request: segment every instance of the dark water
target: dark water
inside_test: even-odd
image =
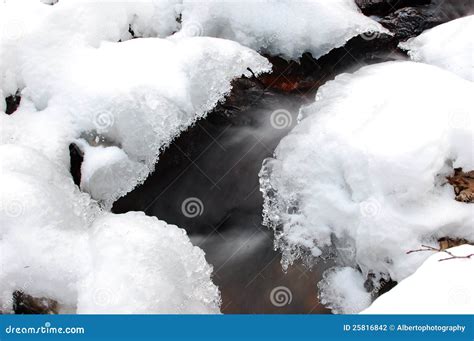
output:
[[[281,138],[295,125],[298,110],[302,103],[301,98],[293,95],[281,95],[256,89],[245,94],[246,109],[240,111],[232,106],[229,114],[224,110],[218,110],[181,135],[162,155],[155,171],[144,184],[116,203],[114,207],[115,212],[139,210],[186,229],[193,243],[205,251],[207,261],[214,266],[214,283],[220,287],[223,301],[221,310],[225,313],[327,313],[326,309],[318,303],[316,284],[329,264],[321,263],[317,268],[310,270],[301,265],[294,265],[284,274],[280,264],[280,253],[273,250],[273,233],[261,225],[262,196],[259,190],[258,173],[265,158],[270,157]],[[291,298],[286,305],[273,305],[270,298],[272,290],[280,285],[289,289]],[[187,199],[202,203],[195,218],[184,211],[182,205]],[[280,126],[272,125],[272,114],[276,111],[280,116]]]

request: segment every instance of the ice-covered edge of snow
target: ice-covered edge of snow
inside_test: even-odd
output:
[[[264,161],[260,175],[261,190],[264,196],[263,223],[274,230],[276,247],[282,251],[282,263],[284,268],[300,257],[310,264],[319,257],[335,257],[340,265],[358,268],[376,291],[380,279],[402,279],[416,270],[426,256],[418,254],[406,259],[405,252],[418,247],[422,243],[435,243],[437,238],[446,237],[474,239],[472,227],[474,216],[468,204],[455,202],[453,189],[442,178],[452,172],[453,167],[464,167],[469,171],[473,166],[472,152],[473,116],[468,103],[473,84],[436,67],[410,62],[391,62],[366,67],[353,74],[344,74],[320,88],[314,104],[300,110],[301,123],[277,146],[274,157]],[[432,173],[428,169],[439,163],[439,174],[433,173],[434,188],[425,193],[433,198],[433,204],[421,204],[417,208],[429,215],[447,213],[435,221],[422,214],[416,219],[416,208],[406,208],[406,221],[400,220],[399,234],[394,234],[392,227],[382,229],[383,225],[392,226],[398,220],[396,210],[403,210],[403,200],[409,200],[415,205],[417,195],[414,189],[401,196],[406,198],[399,202],[392,200],[389,179],[402,188],[409,179],[416,181],[418,175],[409,173],[409,167],[423,167],[423,155],[426,155],[426,173]],[[410,155],[409,149],[415,151],[413,162],[401,158],[397,168],[405,166],[406,176],[401,176],[387,166],[397,157],[397,150],[393,135],[403,121],[406,128],[400,134],[408,149],[399,155]],[[354,173],[355,165],[363,166],[367,156],[373,165],[366,169],[376,171],[377,162],[386,169],[384,175],[372,176],[372,182],[362,186],[366,172]],[[337,184],[328,187],[327,191],[309,193],[316,183],[324,182]],[[355,197],[359,203],[351,206],[350,201],[337,193],[345,188],[351,188],[349,197]],[[387,122],[374,119],[382,110],[398,110],[384,118]],[[337,138],[337,134],[353,134],[349,144]],[[430,176],[425,180],[420,176],[420,184],[413,187],[430,187]],[[374,106],[373,115],[368,115],[366,105],[357,107],[357,101]],[[416,131],[408,132],[409,125],[419,126],[423,133],[417,137]],[[375,140],[364,142],[366,134],[373,134]],[[365,125],[379,127],[363,133]],[[319,168],[328,170],[318,175],[313,169]],[[333,151],[323,158],[320,150]],[[333,219],[339,218],[342,222],[338,228]],[[305,171],[312,175],[305,184]],[[318,199],[308,206],[311,195]],[[319,134],[309,139],[312,129]],[[379,227],[368,229],[366,234],[364,225]],[[436,147],[429,147],[432,139],[434,144],[443,144]],[[443,89],[435,88],[440,83],[446,85]],[[331,205],[341,208],[334,213]],[[337,185],[345,177],[346,184]],[[406,108],[396,106],[406,102]],[[363,118],[357,123],[357,114]],[[434,199],[441,195],[445,200]],[[395,212],[391,219],[391,211]]]

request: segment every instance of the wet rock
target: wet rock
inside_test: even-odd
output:
[[[333,50],[329,53],[316,60],[308,53],[304,54],[299,61],[288,61],[279,57],[267,56],[273,66],[273,72],[260,78],[265,87],[281,92],[298,94],[306,99],[314,100],[314,96],[318,88],[329,80],[332,80],[337,75],[343,72],[352,72],[364,66],[375,63],[403,58],[406,57],[404,53],[397,48],[398,41],[391,36],[384,34],[377,34],[379,35],[369,37],[363,35],[355,37],[348,41],[345,46]]]
[[[81,178],[81,166],[84,159],[82,150],[74,143],[73,143],[69,145],[70,159],[70,172],[72,176],[74,183],[78,186],[80,186]]]
[[[413,6],[429,4],[432,0],[356,0],[356,3],[365,15],[373,15],[384,16],[389,14],[401,8],[409,6]]]
[[[414,6],[412,2],[409,7],[400,8],[390,13],[379,19],[379,23],[391,31],[395,36],[394,38],[399,41],[403,41],[407,39],[421,34],[423,31],[455,19],[474,13],[474,2],[463,0],[433,0],[429,5]]]
[[[402,41],[420,34],[425,30],[443,23],[443,20],[437,15],[435,13],[424,8],[406,7],[395,12],[383,18],[378,22],[391,31],[399,41]]]
[[[13,294],[13,309],[15,314],[58,314],[58,304],[56,301],[46,298],[37,298],[24,293],[21,291],[15,291]]]
[[[16,111],[20,104],[21,100],[20,92],[18,92],[14,95],[11,95],[5,98],[6,106],[6,114],[10,115]]]

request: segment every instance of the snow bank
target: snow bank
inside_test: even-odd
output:
[[[94,167],[89,161],[84,163],[82,187],[107,208],[119,197],[130,191],[152,171],[160,151],[178,134],[210,111],[231,89],[231,80],[244,74],[249,75],[248,67],[257,74],[271,70],[268,61],[253,51],[234,42],[202,37],[169,40],[156,38],[138,39],[117,43],[131,37],[127,27],[137,22],[143,23],[143,30],[152,28],[140,13],[154,12],[147,10],[151,2],[112,3],[108,2],[63,1],[51,6],[25,0],[1,4],[7,29],[2,36],[0,54],[3,97],[13,94],[20,88],[22,96],[21,108],[10,117],[4,118],[5,127],[21,125],[25,127],[9,133],[3,139],[40,150],[53,161],[68,167],[68,145],[74,141],[84,148],[86,161],[94,157]],[[18,18],[26,28],[14,36],[11,30],[23,25],[14,26],[11,18]],[[106,176],[120,168],[120,176]],[[91,156],[99,145],[105,148]]]
[[[319,299],[320,303],[331,309],[334,314],[353,314],[359,312],[371,303],[371,294],[365,289],[363,284],[365,280],[360,272],[350,267],[344,267],[340,268],[336,267],[324,272],[323,279],[318,283],[319,293]]]
[[[212,268],[206,263],[203,250],[192,245],[184,230],[137,212],[132,212],[122,215],[108,214],[96,220],[90,232],[90,246],[94,261],[91,271],[79,288],[78,313],[219,313],[219,292],[210,279]],[[135,283],[132,286],[126,283]]]
[[[299,59],[303,53],[310,52],[314,58],[318,58],[335,48],[342,46],[350,39],[360,34],[371,32],[371,33],[388,32],[378,23],[362,14],[353,0],[307,0],[303,1],[285,0],[271,0],[261,1],[245,0],[233,1],[211,0],[204,1],[184,0],[182,12],[182,28],[178,35],[193,36],[200,35],[218,37],[236,41],[255,50],[272,55],[280,55],[289,59]]]
[[[473,169],[474,162],[472,142],[474,117],[471,109],[472,83],[433,66],[410,62],[389,62],[366,67],[353,74],[343,74],[319,89],[315,103],[302,109],[300,113],[301,122],[277,147],[274,158],[266,160],[260,173],[261,189],[264,195],[264,223],[275,230],[276,245],[282,250],[284,268],[298,258],[305,258],[311,262],[313,258],[334,256],[343,265],[361,269],[364,278],[373,278],[375,291],[380,277],[399,281],[413,273],[426,257],[423,253],[407,256],[406,251],[419,248],[421,244],[435,244],[438,238],[449,236],[474,240],[474,214],[471,206],[454,200],[454,191],[444,178],[453,173],[453,168]]]
[[[426,260],[420,268],[412,275],[405,279],[393,289],[380,297],[367,309],[361,313],[367,314],[474,314],[474,308],[474,273],[474,258],[438,261],[450,257],[447,253],[436,253]],[[460,256],[466,256],[474,253],[474,245],[464,245],[447,250],[455,255]]]
[[[457,19],[436,27],[425,32],[419,36],[400,44],[400,48],[407,50],[412,60],[429,64],[435,65],[448,70],[468,80],[474,81],[474,44],[472,40],[472,33],[474,30],[474,16],[472,15],[463,18]]]
[[[11,145],[0,145],[0,185],[2,189],[0,199],[0,275],[0,310],[7,311],[11,308],[11,299],[13,290],[21,290],[36,297],[48,297],[58,300],[64,306],[74,305],[75,285],[79,279],[86,274],[86,265],[89,261],[87,253],[87,228],[92,222],[98,210],[87,194],[81,193],[71,180],[69,174],[35,150],[28,148]]]
[[[58,301],[62,309],[79,312],[168,313],[213,313],[219,311],[219,294],[210,277],[211,268],[205,261],[202,251],[192,246],[184,232],[176,227],[138,213],[117,216],[105,212],[115,200],[145,179],[152,170],[160,152],[182,131],[207,114],[231,89],[231,81],[243,74],[249,75],[248,67],[256,74],[270,70],[270,63],[256,52],[235,42],[207,37],[183,37],[179,39],[143,38],[130,40],[135,36],[167,36],[177,29],[175,1],[161,2],[60,1],[52,6],[33,0],[14,0],[0,3],[0,99],[1,207],[0,249],[1,255],[0,301],[2,311],[11,312],[13,290],[21,290],[35,297],[47,297]],[[69,172],[69,146],[73,142],[85,153],[81,169],[81,191],[74,185]],[[6,115],[5,97],[21,92],[21,106],[11,115]],[[152,5],[163,9],[158,13],[149,9]]]
[[[0,311],[9,312],[12,308],[12,293],[17,289],[35,297],[46,297],[58,301],[61,309],[81,313],[218,313],[220,302],[219,290],[211,281],[211,267],[206,263],[203,251],[192,245],[184,230],[136,212],[119,215],[101,212],[96,204],[73,184],[69,174],[33,149],[6,144],[0,146],[1,173],[0,224]]]

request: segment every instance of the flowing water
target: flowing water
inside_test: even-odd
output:
[[[222,312],[227,313],[322,313],[328,311],[318,303],[316,285],[322,273],[330,264],[320,263],[318,267],[311,270],[297,263],[284,274],[280,264],[280,253],[273,250],[273,232],[261,225],[262,196],[259,190],[258,173],[265,158],[271,156],[278,143],[296,123],[298,110],[302,103],[301,98],[291,95],[282,95],[258,90],[247,109],[227,115],[221,112],[212,114],[181,135],[161,156],[155,171],[144,184],[116,203],[113,211],[120,212],[139,210],[186,229],[193,243],[205,251],[207,261],[214,266],[213,281],[220,287],[222,298]]]

